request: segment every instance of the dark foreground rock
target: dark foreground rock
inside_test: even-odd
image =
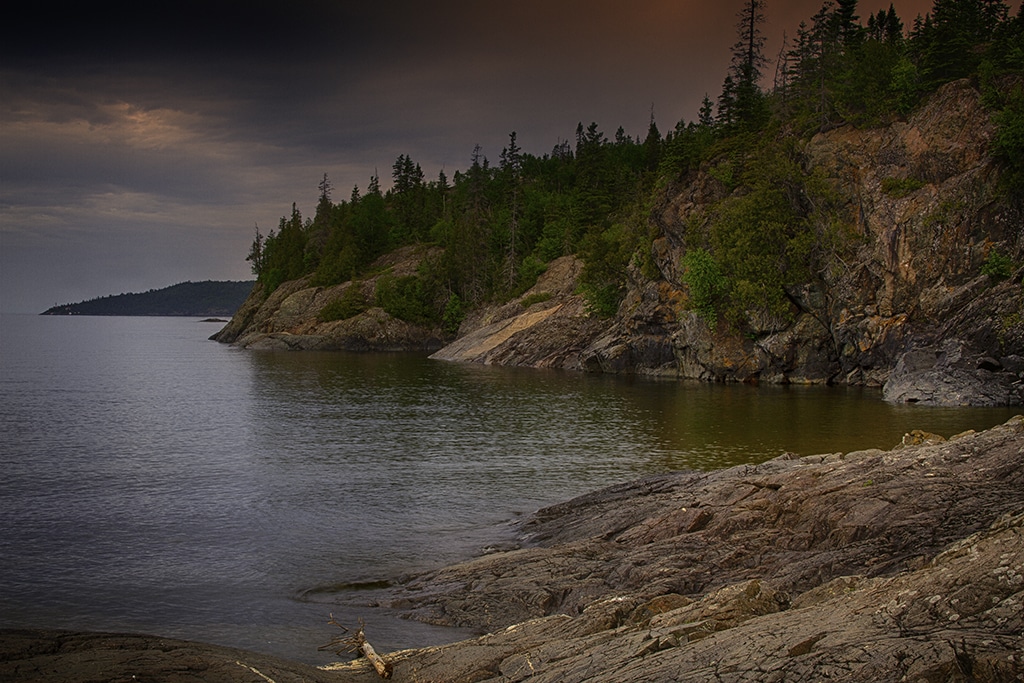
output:
[[[783,456],[757,466],[741,466],[715,472],[666,474],[607,489],[540,511],[523,526],[522,546],[415,577],[384,593],[379,602],[404,610],[409,618],[490,631],[478,638],[443,646],[387,653],[397,682],[598,681],[625,683],[648,681],[1024,681],[1024,415],[990,430],[950,438],[912,431],[897,448],[805,457]],[[21,634],[0,639],[0,680],[29,681],[136,680],[380,681],[364,659],[332,665],[327,672],[247,653],[149,637]],[[95,662],[111,661],[110,675]]]
[[[438,623],[481,626],[493,632],[479,639],[431,649],[393,653],[396,680],[437,681],[753,681],[834,679],[852,681],[1024,681],[1024,416],[999,427],[950,439],[912,432],[896,450],[775,459],[764,464],[713,472],[664,475],[602,491],[541,511],[527,525],[523,548],[487,556],[415,578],[390,598],[390,605],[406,609],[409,616]],[[364,680],[360,662],[341,667],[350,680]]]
[[[166,683],[196,683],[202,681],[220,681],[230,683],[296,683],[300,682],[325,683],[338,678],[311,666],[236,649],[136,634],[83,633],[27,630],[0,630],[0,680],[7,682],[34,682],[57,683],[155,681]]]

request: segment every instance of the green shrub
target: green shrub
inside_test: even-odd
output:
[[[924,182],[913,178],[903,178],[890,177],[883,179],[881,185],[882,192],[893,198],[900,198],[905,197],[922,188],[925,184]]]
[[[360,283],[352,283],[343,291],[341,295],[327,303],[318,314],[318,321],[325,322],[348,319],[365,311],[369,306],[367,299],[362,293]]]
[[[610,318],[616,314],[623,295],[623,288],[618,284],[590,285],[581,285],[580,290],[585,300],[585,311],[590,315],[602,318]]]
[[[552,294],[548,292],[538,292],[524,297],[521,301],[522,308],[528,308],[537,303],[541,303],[549,300],[552,298]]]
[[[997,281],[1009,278],[1012,274],[1014,269],[1014,265],[1011,259],[1007,256],[1000,253],[997,249],[993,248],[981,268],[981,273],[987,275]]]
[[[992,144],[992,150],[995,157],[1002,165],[1004,169],[1003,181],[1011,193],[1024,198],[1024,86],[1018,86],[1010,94],[1005,108],[993,117],[998,129]]]
[[[535,285],[539,277],[547,270],[548,264],[536,257],[532,256],[526,256],[520,265],[519,270],[519,283],[518,292],[523,292]]]
[[[449,334],[456,334],[460,326],[466,315],[466,307],[464,303],[457,294],[453,293],[449,298],[446,304],[445,309],[442,315],[442,327],[445,332]]]
[[[728,293],[728,282],[721,268],[712,255],[706,249],[695,249],[687,252],[682,261],[684,272],[682,278],[689,288],[690,294],[689,307],[710,325],[717,320],[719,308]]]
[[[375,297],[376,305],[394,317],[411,323],[428,324],[435,322],[438,317],[433,309],[431,294],[420,277],[413,275],[396,278],[391,275],[383,275],[377,280]]]

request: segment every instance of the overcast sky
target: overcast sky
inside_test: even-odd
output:
[[[470,1],[308,0],[134,0],[130,2],[50,6],[36,1],[6,12],[0,28],[0,312],[38,312],[56,304],[201,280],[252,278],[245,257],[257,223],[266,234],[296,201],[303,215],[312,215],[321,177],[327,172],[339,201],[378,171],[386,188],[396,156],[408,153],[430,179],[466,168],[475,144],[495,163],[512,130],[524,151],[544,155],[560,140],[573,139],[577,123],[595,122],[610,138],[621,125],[629,135],[645,135],[652,109],[663,134],[681,119],[694,120],[705,92],[715,99],[725,76],[741,1],[565,0]],[[791,35],[820,8],[820,0],[767,0],[768,56],[778,53],[783,31]],[[932,0],[894,0],[905,25],[930,9]],[[860,0],[861,20],[889,2]]]

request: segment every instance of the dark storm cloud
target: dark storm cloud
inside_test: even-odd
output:
[[[198,58],[231,55],[265,55],[290,57],[300,53],[315,53],[322,44],[348,45],[367,35],[359,6],[354,3],[302,0],[269,2],[256,0],[157,0],[148,2],[121,1],[65,3],[59,7],[37,3],[21,3],[7,10],[0,54],[26,61],[37,60],[83,59],[114,62],[178,57],[187,53]]]

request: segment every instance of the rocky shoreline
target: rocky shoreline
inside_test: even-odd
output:
[[[785,455],[757,466],[660,475],[606,489],[539,511],[523,525],[520,546],[408,579],[375,597],[374,604],[404,610],[406,617],[442,624],[479,627],[487,635],[449,645],[386,654],[397,681],[787,681],[833,679],[851,681],[1021,681],[1024,672],[1024,415],[989,430],[949,438],[914,431],[897,448],[799,457]],[[156,638],[19,631],[0,634],[0,679],[15,681],[128,680],[363,681],[379,680],[363,659],[319,669],[240,651]]]

